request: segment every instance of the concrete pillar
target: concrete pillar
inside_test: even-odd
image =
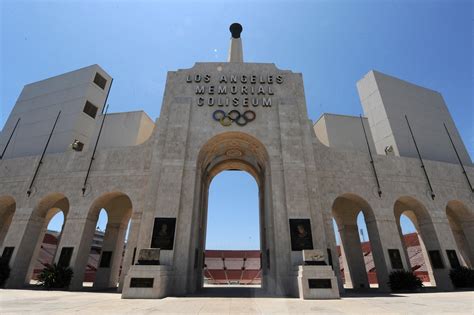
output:
[[[97,220],[96,218],[82,217],[88,213],[88,209],[71,209],[65,224],[60,242],[58,246],[58,254],[55,259],[58,261],[63,247],[73,247],[73,251],[69,265],[72,269],[74,273],[70,287],[71,290],[82,290],[84,275],[90,252],[91,245],[95,231]]]
[[[426,248],[425,244],[419,234],[417,235],[419,242],[420,246],[425,263],[427,271],[430,281],[430,285],[432,286],[436,286],[436,280],[433,274],[433,270],[432,266],[427,249]]]
[[[346,254],[344,250],[344,246],[341,241],[340,247],[341,253],[341,258],[343,267],[344,277],[344,287],[347,288],[354,288],[354,285],[353,285],[350,273],[348,263]]]
[[[379,291],[388,292],[389,290],[388,282],[389,280],[389,270],[391,270],[390,262],[386,260],[385,255],[384,246],[383,246],[379,231],[379,227],[377,226],[377,222],[375,218],[368,218],[364,217],[367,228],[368,233],[371,247],[372,255],[375,265]],[[392,227],[390,233],[395,236],[397,235],[396,230]]]
[[[0,219],[0,246],[2,246],[5,239],[7,233],[11,224],[13,217],[13,212],[9,213],[5,213]],[[1,251],[0,254],[1,256]]]
[[[128,221],[125,223],[108,223],[107,225],[102,247],[101,260],[103,253],[108,251],[112,252],[112,255],[110,263],[108,267],[98,267],[93,287],[99,289],[117,287],[119,271],[123,252],[125,235]]]
[[[135,212],[132,216],[125,253],[124,258],[122,263],[122,267],[119,279],[119,286],[118,291],[121,292],[124,284],[124,280],[130,268],[134,264],[133,257],[135,251],[135,261],[138,254],[138,250],[137,245],[141,219],[141,212]]]
[[[33,209],[19,209],[18,214],[14,218],[11,225],[10,230],[5,240],[5,246],[14,246],[15,250],[10,261],[11,272],[6,284],[6,288],[21,288],[26,284],[30,263],[38,243],[38,239],[44,226],[44,218],[31,214]]]
[[[44,222],[41,230],[37,238],[33,253],[31,257],[29,266],[25,281],[26,284],[29,284],[33,276],[34,270],[36,265],[37,259],[41,250],[42,245],[43,241],[47,228],[47,224],[48,223]]]
[[[452,290],[453,286],[451,281],[449,277],[449,263],[447,260],[446,254],[439,242],[435,227],[432,221],[427,219],[419,219],[418,226],[421,238],[420,241],[421,248],[422,248],[425,259],[429,273],[431,268],[431,270],[437,289],[442,290]],[[428,253],[431,250],[439,250],[445,265],[443,269],[437,269],[431,267],[433,267],[430,259]],[[444,231],[445,233],[449,233],[449,231]],[[430,278],[431,280],[431,273]]]
[[[465,260],[469,267],[474,268],[474,221],[465,221],[460,223],[462,229],[463,230],[456,234],[458,246]]]
[[[341,237],[341,241],[343,244],[349,270],[354,289],[369,288],[368,278],[365,266],[365,263],[361,247],[358,229],[358,226],[355,224],[346,224],[339,227],[339,232]]]

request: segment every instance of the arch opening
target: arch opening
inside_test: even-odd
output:
[[[130,221],[132,213],[132,204],[130,199],[126,194],[119,192],[111,192],[102,195],[95,200],[90,208],[84,234],[85,242],[87,245],[80,249],[77,266],[78,274],[73,277],[74,287],[92,287],[95,289],[100,289],[117,288],[121,277],[122,266],[126,247],[126,237],[130,225]]]
[[[261,231],[260,224],[258,186],[254,178],[245,171],[226,170],[213,177],[209,189],[209,199],[204,239],[205,243],[205,258],[203,274],[203,287],[222,287],[231,286],[260,287],[261,283],[261,267],[260,260],[261,250],[260,235]]]
[[[270,186],[268,172],[269,165],[267,152],[262,144],[252,136],[239,132],[229,132],[215,136],[202,147],[198,157],[198,183],[197,187],[200,200],[196,208],[199,225],[194,231],[196,248],[196,262],[197,270],[195,278],[191,280],[195,290],[201,290],[209,284],[222,287],[221,284],[230,285],[235,284],[248,287],[252,286],[266,289],[265,278],[268,272],[270,244],[268,231],[265,223],[269,216]],[[253,195],[252,210],[258,207],[258,211],[253,211],[252,222],[254,227],[259,227],[257,233],[259,240],[254,240],[255,249],[235,252],[220,251],[214,252],[205,251],[208,233],[207,227],[213,224],[213,205],[214,199],[212,195],[214,182],[219,182],[219,178],[225,178],[229,174],[239,174],[247,178],[245,182],[253,184]],[[235,199],[234,203],[238,202],[241,194],[239,187],[232,186],[231,189]],[[220,270],[217,272],[209,272],[211,268]],[[221,203],[215,207],[225,206]],[[243,227],[238,234],[242,234]],[[227,183],[232,185],[232,180]]]
[[[344,287],[356,290],[362,289],[375,288],[386,289],[386,284],[379,279],[385,279],[387,272],[383,256],[383,251],[380,245],[380,239],[374,213],[369,204],[362,198],[356,194],[347,193],[336,198],[332,206],[333,222],[333,226],[337,241],[340,271],[340,276],[343,282]]]
[[[60,241],[69,210],[69,200],[62,193],[53,193],[42,198],[32,212],[29,225],[25,234],[30,241],[24,245],[30,248],[30,253],[29,266],[25,281],[26,284],[36,284],[38,276],[47,264],[55,263],[58,252],[58,245]]]
[[[433,269],[433,263],[428,254],[441,258],[440,247],[433,223],[427,210],[422,203],[412,197],[405,196],[396,200],[394,207],[394,212],[400,237],[404,252],[407,266],[410,266],[412,272],[416,275],[423,281],[425,286],[436,286],[436,281]]]

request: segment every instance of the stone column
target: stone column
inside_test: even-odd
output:
[[[460,223],[462,230],[460,234],[456,233],[455,236],[456,237],[464,239],[457,244],[464,244],[458,247],[462,251],[464,258],[465,256],[466,263],[469,267],[474,268],[474,220],[470,221],[465,221]]]
[[[342,242],[341,241],[340,247],[341,253],[341,257],[342,263],[344,270],[343,269],[344,275],[344,283],[346,288],[354,288],[349,270],[347,259]]]
[[[358,229],[358,226],[355,224],[344,224],[339,227],[339,231],[346,256],[347,261],[354,289],[369,288],[368,278],[365,266],[365,263],[361,247]]]
[[[82,289],[85,271],[89,257],[91,245],[94,236],[97,220],[96,218],[84,217],[84,214],[88,214],[88,209],[71,209],[65,224],[60,242],[58,246],[58,255],[56,255],[55,262],[58,262],[61,252],[63,247],[73,247],[73,250],[69,266],[71,267],[74,273],[70,286],[70,290],[78,290]]]
[[[138,252],[137,244],[141,218],[141,212],[134,212],[132,216],[125,253],[122,264],[122,267],[119,279],[119,286],[118,291],[121,292],[123,287],[125,277],[127,274],[130,268],[134,263],[133,258],[135,251],[135,259],[137,258]]]
[[[18,209],[12,221],[9,233],[8,233],[3,246],[14,246],[15,248],[13,255],[10,261],[11,272],[6,284],[6,288],[20,288],[25,285],[28,274],[30,264],[36,247],[38,242],[38,238],[42,230],[44,223],[44,219],[31,213],[33,209]]]
[[[13,217],[13,213],[7,213],[3,215],[0,220],[0,245],[1,247],[11,224]],[[1,256],[1,252],[0,254]]]
[[[389,276],[389,270],[391,270],[389,263],[385,258],[384,247],[382,244],[376,219],[374,218],[366,218],[364,217],[369,237],[373,260],[375,265],[379,291],[387,292],[390,291],[388,286]],[[391,232],[396,238],[397,235],[392,226]]]
[[[397,222],[392,209],[379,209],[377,212],[378,214],[374,221],[370,219],[366,221],[367,228],[369,232],[369,236],[376,266],[377,277],[380,291],[388,291],[389,289],[388,283],[389,279],[389,274],[394,270],[390,258],[388,250],[393,249],[398,250],[402,261],[403,269],[410,271],[411,267],[407,251],[405,245],[402,241],[402,232],[399,225]],[[378,236],[373,236],[376,227]]]
[[[424,257],[428,257],[426,263],[431,265],[428,267],[432,268],[433,279],[435,280],[437,289],[442,290],[452,290],[453,288],[452,283],[449,277],[449,263],[445,251],[441,245],[439,241],[438,235],[443,235],[444,238],[447,235],[453,235],[447,230],[442,228],[441,224],[436,224],[442,234],[437,234],[435,226],[435,222],[431,222],[431,220],[425,219],[419,219],[418,225],[422,241],[420,239],[420,244],[425,255],[425,251],[435,250],[439,250],[444,264],[444,269],[434,268],[428,254]],[[454,243],[454,241],[451,236],[452,243]],[[444,243],[448,245],[449,241]],[[422,244],[423,241],[424,247]],[[426,249],[423,248],[426,246]]]
[[[36,240],[36,244],[34,244],[34,249],[32,253],[29,265],[27,275],[26,273],[25,284],[29,284],[33,276],[34,271],[36,264],[37,259],[41,250],[42,245],[44,237],[46,233],[47,227],[47,223],[46,225],[44,221],[43,224]]]
[[[99,289],[117,287],[118,280],[118,276],[124,248],[124,242],[127,225],[128,222],[124,223],[108,223],[106,229],[103,242],[101,260],[103,253],[109,251],[113,253],[108,267],[98,267],[93,287]]]

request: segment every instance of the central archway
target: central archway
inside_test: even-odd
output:
[[[272,259],[269,254],[272,250],[273,238],[268,224],[271,210],[271,201],[269,167],[269,161],[268,154],[262,143],[250,135],[239,132],[227,132],[211,138],[201,149],[197,160],[198,174],[197,185],[199,200],[197,207],[198,221],[198,226],[193,232],[196,248],[195,270],[193,280],[195,289],[200,291],[203,287],[204,257],[206,234],[209,188],[213,178],[223,171],[234,170],[244,171],[252,175],[258,185],[260,228],[260,246],[261,288],[266,291],[276,290],[270,284],[272,276],[269,268]],[[238,197],[238,190],[236,189],[236,197]]]

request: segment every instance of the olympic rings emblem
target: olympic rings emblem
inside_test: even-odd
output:
[[[232,110],[227,114],[222,110],[215,110],[212,116],[215,121],[219,121],[221,125],[225,127],[230,126],[234,122],[240,126],[245,126],[249,122],[253,121],[256,117],[256,113],[250,109],[246,111],[242,114],[237,110]]]

